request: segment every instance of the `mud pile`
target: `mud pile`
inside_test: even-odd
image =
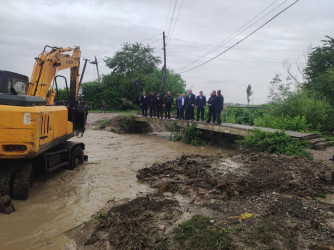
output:
[[[155,248],[164,249],[202,249],[243,248],[307,249],[318,248],[328,249],[334,245],[334,205],[319,202],[316,197],[321,194],[334,192],[333,169],[325,165],[299,157],[279,156],[261,153],[251,153],[243,155],[238,154],[227,157],[187,156],[139,170],[137,176],[139,180],[150,185],[155,191],[152,195],[138,198],[130,202],[119,205],[110,206],[105,213],[99,214],[94,218],[96,224],[92,234],[86,242],[86,247],[104,248],[111,247],[118,249],[151,249]],[[209,231],[211,236],[224,234],[224,245],[203,245],[205,241],[203,237]],[[207,216],[211,224],[204,227],[196,228],[189,219],[196,215]],[[189,232],[196,232],[197,238]]]
[[[129,115],[115,115],[110,118],[97,120],[94,124],[90,125],[92,126],[99,129],[105,129],[115,133],[121,134],[134,133],[147,133],[152,131],[152,129],[149,123],[138,122],[134,121],[132,117]]]
[[[276,155],[261,153],[243,155],[236,155],[227,159],[202,156],[182,156],[178,161],[172,161],[161,164],[156,164],[149,168],[140,169],[137,177],[139,180],[150,183],[152,187],[165,185],[167,189],[174,185],[178,186],[178,192],[182,193],[194,190],[194,188],[200,189],[199,194],[204,195],[219,196],[220,199],[228,199],[235,196],[248,195],[255,195],[259,193],[275,191],[286,194],[291,194],[301,196],[313,196],[322,193],[329,193],[334,191],[334,171],[329,166],[309,160],[305,158],[297,156],[292,156]]]
[[[117,249],[155,249],[166,240],[166,228],[168,228],[179,218],[182,213],[178,201],[170,199],[165,199],[161,197],[151,197],[147,196],[137,198],[129,202],[118,206],[112,207],[107,213],[99,214],[94,217],[101,222],[99,222],[90,238],[85,243],[85,245],[93,245],[97,249],[101,249],[106,248],[110,245]]]

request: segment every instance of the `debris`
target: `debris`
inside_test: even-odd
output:
[[[5,196],[0,196],[0,213],[4,213],[9,214],[15,211],[15,209],[12,203],[11,198],[7,195],[3,195]]]

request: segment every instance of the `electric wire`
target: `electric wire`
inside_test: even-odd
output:
[[[233,49],[240,50],[251,50],[270,51],[274,51],[283,52],[281,51],[290,52],[304,52],[304,50],[299,50],[281,49],[270,49],[252,48],[235,48]],[[200,43],[192,41],[185,40],[177,38],[172,38],[172,40],[177,40],[183,42],[184,42],[195,45],[207,46],[211,47],[215,47],[218,45],[204,43]],[[220,48],[229,48],[224,46]]]
[[[270,11],[265,15],[261,17],[261,18],[249,25],[248,24],[252,22],[254,20],[269,8],[279,0],[276,0],[273,2],[258,14],[241,27],[236,31],[230,35],[225,39],[205,54],[204,54],[202,58],[199,58],[179,68],[184,68],[190,65],[195,63],[203,58],[208,55],[214,52],[220,48],[225,44],[233,39],[248,29],[253,26],[265,17],[267,16],[281,6],[289,0],[287,0],[283,1],[283,2]],[[243,27],[248,26],[245,28]]]
[[[179,73],[183,73],[188,72],[204,65],[218,57],[230,50],[242,42],[255,33],[267,24],[269,23],[284,12],[297,3],[300,0],[297,0],[285,8],[277,14],[260,26],[242,39],[233,45],[226,49],[222,52],[210,59],[194,67]]]
[[[172,0],[169,1],[169,6],[167,14],[165,21],[164,29],[163,30],[165,31],[166,26],[169,14]]]
[[[145,41],[150,40],[156,37],[161,35],[163,33],[158,33],[160,34],[157,34],[151,37],[145,39],[139,42],[141,43]]]
[[[181,9],[183,4],[183,0],[182,0],[180,5],[178,13],[176,19],[174,23],[174,26],[173,26],[171,34],[168,36],[168,43],[167,41],[166,45],[169,43],[172,36],[174,32],[176,25],[177,24]]]
[[[172,24],[175,12],[176,7],[178,0],[175,0],[175,2],[171,18],[167,34],[168,37],[169,35]]]

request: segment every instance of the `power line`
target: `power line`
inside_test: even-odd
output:
[[[178,21],[179,15],[183,4],[183,0],[182,1],[180,5],[178,13],[175,21],[174,24],[172,31],[168,38],[168,42],[167,42],[168,44],[170,40],[175,29],[176,25]]]
[[[167,14],[165,21],[164,29],[162,30],[165,30],[168,18],[170,10],[172,0],[169,1],[169,6]]]
[[[211,61],[223,54],[230,50],[242,42],[255,33],[267,24],[273,20],[278,16],[284,12],[298,2],[300,0],[297,0],[291,4],[287,7],[281,11],[273,17],[259,27],[253,31],[245,37],[230,47],[225,50],[214,57],[200,64],[199,65],[185,71],[181,72],[182,73],[188,72],[206,64]]]
[[[280,51],[295,52],[302,52],[305,50],[297,50],[279,49],[270,49],[252,48],[235,48],[233,49],[240,50],[253,50],[270,51],[275,51],[282,52]],[[199,45],[212,47],[216,47],[218,45],[204,43],[200,43],[177,38],[171,38],[171,39],[180,41],[196,45]],[[229,48],[223,46],[220,48]]]
[[[247,60],[235,59],[223,58],[225,59],[221,58],[217,58],[217,60],[225,61],[229,61],[244,62],[261,63],[272,63],[281,64],[284,62],[280,61],[269,61],[253,60]],[[184,55],[195,57],[202,57],[198,55],[192,55],[184,53],[178,51],[172,50],[174,53]]]
[[[156,37],[161,35],[162,34],[160,31],[160,33],[153,36],[145,39],[139,42],[141,43],[145,41],[150,40]]]
[[[259,19],[248,26],[247,26],[250,23],[254,20],[269,8],[279,0],[276,0],[273,2],[258,14],[241,27],[236,31],[230,35],[225,39],[205,54],[204,54],[202,58],[204,58],[205,56],[210,54],[214,52],[220,48],[225,44],[233,39],[257,23],[265,17],[269,15],[270,13],[274,11],[286,2],[289,0],[286,0],[277,6]],[[180,68],[184,68],[200,60],[201,58],[199,58],[191,62],[186,65],[185,65]],[[246,26],[248,27],[244,28]]]
[[[177,3],[178,0],[175,0],[175,2],[173,10],[172,15],[169,26],[167,34],[168,37],[170,32],[170,31],[172,24],[172,23],[174,16]]]

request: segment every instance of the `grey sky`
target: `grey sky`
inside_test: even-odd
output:
[[[64,47],[79,45],[82,51],[82,58],[92,59],[96,55],[98,59],[101,74],[107,74],[111,71],[105,66],[102,60],[104,56],[112,56],[126,42],[132,43],[137,42],[149,43],[155,50],[156,55],[162,56],[162,35],[146,40],[162,32],[165,26],[166,34],[170,29],[167,48],[167,67],[179,73],[209,59],[241,39],[293,1],[287,0],[280,9],[273,12],[256,25],[244,32],[215,52],[188,67],[183,67],[206,53],[237,30],[275,0],[177,0],[172,26],[180,9],[180,13],[173,33],[173,25],[169,30],[170,20],[176,0],[159,1],[155,0],[92,1],[18,0],[5,1],[1,0],[0,17],[0,69],[8,70],[28,75],[30,77],[35,58],[41,51],[45,45]],[[196,94],[202,89],[207,96],[212,89],[222,89],[226,102],[246,103],[246,86],[251,83],[254,93],[252,97],[254,104],[266,102],[271,79],[277,73],[286,75],[282,62],[287,59],[291,62],[297,61],[303,66],[307,49],[310,45],[319,46],[326,35],[333,36],[334,18],[334,0],[300,0],[298,3],[235,48],[207,64],[194,70],[181,74],[187,83],[187,87],[192,89]],[[93,65],[89,64],[83,81],[90,81],[98,78]],[[272,8],[284,2],[286,0],[277,0]]]

